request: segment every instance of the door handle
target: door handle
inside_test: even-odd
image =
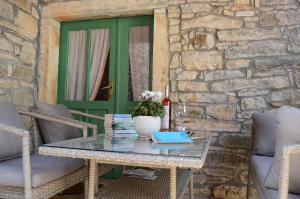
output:
[[[109,82],[108,86],[106,86],[99,89],[102,90],[108,89],[108,98],[109,100],[112,99],[113,91],[113,84],[112,80],[109,80]]]

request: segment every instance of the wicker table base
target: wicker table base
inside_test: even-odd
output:
[[[100,189],[100,192],[98,193],[96,198],[101,199],[161,199],[170,199],[170,170],[163,170],[163,171],[156,180],[152,181],[133,178],[131,178],[124,176],[115,182]],[[177,169],[177,180],[176,191],[178,199],[182,198],[185,190],[190,182],[192,186],[192,184],[192,180],[193,180],[191,171],[186,169]],[[190,198],[192,198],[192,190],[190,190]],[[193,189],[191,185],[189,189]]]

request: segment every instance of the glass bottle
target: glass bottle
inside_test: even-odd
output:
[[[164,108],[164,112],[165,112],[164,116],[161,121],[161,130],[164,131],[168,131],[170,129],[171,125],[171,106],[172,104],[170,99],[169,98],[169,86],[166,87],[165,96],[163,100],[162,99],[162,104]]]

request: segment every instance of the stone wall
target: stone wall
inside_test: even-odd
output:
[[[300,9],[298,0],[234,0],[169,0],[168,15],[169,25],[170,57],[170,75],[172,100],[176,102],[183,102],[188,103],[188,117],[175,118],[175,123],[183,123],[191,130],[200,134],[207,131],[215,135],[204,169],[196,172],[195,183],[195,194],[203,194],[210,198],[242,199],[246,197],[247,174],[247,151],[250,147],[251,116],[253,112],[274,109],[284,104],[290,104],[296,106],[300,106],[300,53]],[[181,108],[178,103],[175,111]]]
[[[215,136],[203,171],[195,171],[195,198],[221,198],[236,199],[245,198],[246,194],[248,161],[247,155],[250,145],[251,116],[253,112],[258,112],[274,109],[284,104],[300,106],[300,6],[299,0],[165,0],[167,4],[169,50],[170,60],[169,75],[171,87],[171,98],[174,103],[175,112],[182,108],[179,102],[186,102],[188,112],[187,117],[173,117],[173,125],[183,123],[198,135],[207,131]],[[20,46],[20,50],[0,50],[0,56],[10,56],[7,62],[7,68],[13,68],[9,64],[14,66],[21,62],[30,69],[31,65],[22,61],[20,54],[22,52],[21,48],[24,44],[33,45],[35,51],[37,45],[36,34],[31,35],[17,24],[18,13],[22,13],[21,18],[35,13],[36,5],[33,0],[31,12],[16,7],[11,1],[3,0],[4,3],[15,7],[13,15],[2,16],[2,10],[0,14],[0,25],[6,29],[1,31],[1,37],[15,46]],[[7,69],[4,84],[10,89],[3,89],[3,95],[5,99],[13,100],[13,93],[19,90],[31,93],[35,84],[33,71],[30,76],[34,79],[16,77]],[[21,45],[7,36],[5,32],[9,33],[22,41]],[[96,18],[100,13],[88,12],[86,17]],[[57,2],[67,2],[63,0],[43,0],[47,4]],[[94,7],[96,0],[82,1]],[[56,9],[44,14],[58,13],[63,10]],[[64,16],[58,19],[73,19],[74,15]],[[35,27],[37,20],[29,20],[25,21],[33,21],[29,24]],[[141,4],[147,2],[144,0],[135,0]],[[65,8],[64,7],[57,4],[53,8]],[[75,16],[80,12],[77,5]],[[110,15],[115,16],[113,8]],[[117,12],[122,8],[116,6]],[[135,11],[141,9],[136,6]],[[5,17],[7,22],[2,22]],[[127,15],[131,14],[126,10]]]
[[[8,101],[20,107],[27,107],[33,105],[33,99],[35,84],[36,86],[35,74],[37,63],[38,37],[39,9],[38,0],[0,0],[0,101]]]

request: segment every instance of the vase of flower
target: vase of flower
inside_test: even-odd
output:
[[[162,92],[144,91],[141,96],[141,100],[134,109],[132,113],[132,116],[134,120],[134,126],[139,136],[144,137],[152,136],[151,135],[152,133],[160,130],[161,126],[161,119],[164,115],[164,110],[162,105],[159,101],[162,96]]]

